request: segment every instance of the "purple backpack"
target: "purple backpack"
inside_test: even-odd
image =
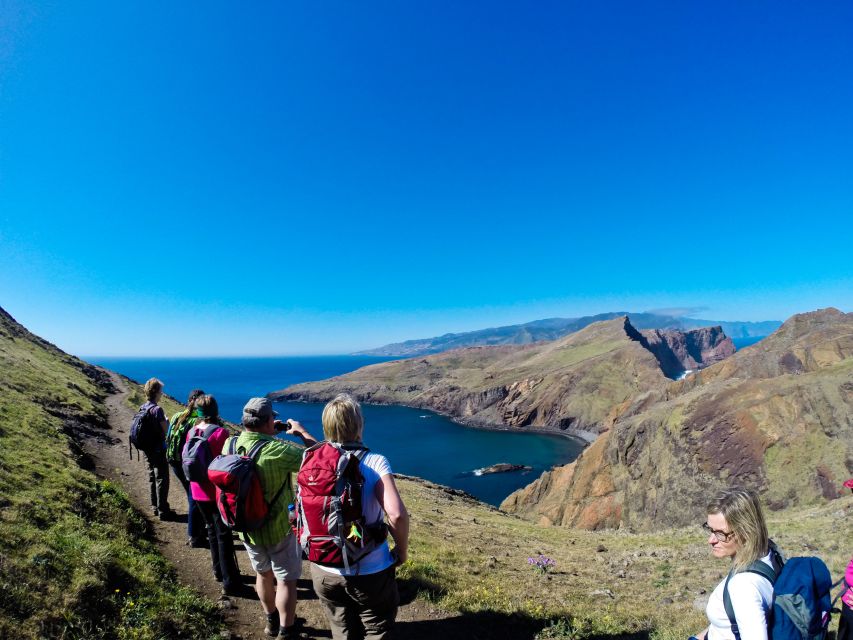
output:
[[[182,459],[182,467],[186,478],[190,481],[199,483],[208,481],[208,469],[213,459],[209,443],[210,436],[221,427],[216,424],[211,424],[201,433],[196,432],[188,441],[184,449]]]

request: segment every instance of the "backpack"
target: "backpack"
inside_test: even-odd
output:
[[[157,405],[147,402],[139,408],[132,421],[129,436],[129,453],[131,461],[132,459],[132,450],[131,445],[137,448],[137,457],[140,451],[147,454],[162,447],[162,433],[159,422],[152,411]]]
[[[221,519],[225,525],[238,532],[251,532],[262,528],[268,521],[273,506],[285,488],[290,482],[290,474],[287,474],[285,481],[270,501],[266,501],[257,468],[256,461],[260,451],[271,441],[267,440],[258,441],[244,456],[237,453],[237,437],[230,437],[227,450],[215,458],[207,470],[209,480],[216,486],[216,500]]]
[[[210,424],[200,433],[195,433],[187,442],[182,454],[182,466],[185,478],[189,481],[200,483],[208,480],[208,469],[213,458],[212,452],[210,448],[209,439],[214,432],[222,427],[217,424]]]
[[[304,450],[301,468],[297,475],[297,496],[296,503],[298,540],[309,561],[331,567],[343,567],[348,573],[351,566],[384,543],[388,531],[383,519],[376,523],[367,523],[363,513],[362,497],[364,480],[359,464],[369,450],[363,447],[343,446],[325,440]]]
[[[831,608],[830,593],[833,586],[828,568],[823,561],[815,557],[797,557],[784,560],[775,546],[771,546],[771,555],[774,565],[781,567],[776,571],[760,560],[749,566],[745,571],[760,574],[774,585],[773,606],[768,615],[768,640],[821,640],[825,638],[830,619]],[[741,640],[728,590],[728,583],[733,574],[730,573],[726,580],[723,593],[724,606],[736,640]]]
[[[166,456],[168,461],[177,464],[182,464],[182,454],[186,441],[186,435],[191,427],[192,428],[197,420],[197,416],[195,414],[187,418],[180,426],[176,426],[177,421],[185,412],[179,412],[173,417],[168,430],[166,438]]]

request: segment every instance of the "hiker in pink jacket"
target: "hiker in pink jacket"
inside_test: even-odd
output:
[[[839,622],[837,640],[853,640],[853,558],[847,566],[845,577],[845,585],[847,587],[842,596],[842,610]]]
[[[213,572],[216,580],[222,582],[222,594],[228,596],[244,596],[247,591],[240,581],[240,576],[235,559],[232,532],[222,523],[216,503],[216,491],[209,479],[205,478],[201,481],[190,481],[191,494],[199,509],[205,522],[210,548]],[[211,427],[219,427],[212,430],[207,440],[210,451],[210,457],[207,464],[221,453],[225,441],[231,434],[219,418],[218,404],[212,395],[205,395],[196,400],[195,407],[202,415],[187,433],[187,445],[185,445],[183,459],[186,465],[190,441],[196,436],[201,436]]]

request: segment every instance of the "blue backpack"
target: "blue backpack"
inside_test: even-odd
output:
[[[137,457],[140,450],[148,454],[163,447],[163,434],[159,423],[152,410],[158,406],[150,402],[146,402],[139,408],[132,421],[129,436],[129,454],[132,461],[132,450],[131,445],[137,449]]]
[[[828,628],[832,606],[830,594],[833,587],[829,571],[824,562],[817,557],[796,557],[785,561],[776,548],[771,546],[771,558],[778,571],[760,560],[749,566],[745,571],[760,574],[774,585],[773,608],[768,614],[768,640],[824,640]],[[734,574],[730,573],[726,580],[723,593],[724,606],[736,640],[741,640],[727,585]]]

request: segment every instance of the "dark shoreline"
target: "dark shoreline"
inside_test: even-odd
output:
[[[478,430],[511,433],[539,435],[548,435],[578,441],[586,447],[597,439],[599,434],[583,430],[558,430],[545,427],[533,427],[515,428],[502,425],[490,425],[469,421],[435,409],[401,403],[369,402],[365,402],[361,404],[376,406],[398,406],[421,411],[427,411],[443,417],[460,426]],[[265,396],[274,402],[291,402],[303,404],[322,404],[322,401],[286,399],[278,396],[273,393],[269,393]]]

